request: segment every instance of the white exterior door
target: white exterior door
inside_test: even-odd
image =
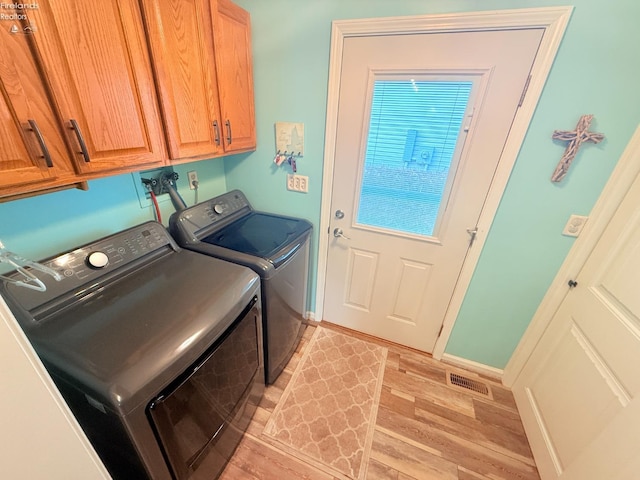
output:
[[[640,176],[638,176],[574,281],[578,283],[566,296],[515,383],[513,390],[542,479],[585,480],[630,480],[639,478],[640,460],[640,376],[638,372],[640,359]]]
[[[515,30],[351,37],[345,38],[340,85],[332,198],[332,213],[326,275],[324,320],[428,352],[432,351],[470,244],[476,225],[543,34],[541,27]],[[392,102],[395,97],[401,98],[399,106]]]

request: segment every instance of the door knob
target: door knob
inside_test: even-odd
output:
[[[343,230],[340,228],[335,228],[333,232],[334,237],[339,238],[337,237],[341,237],[345,239],[350,240],[350,238],[344,235]]]
[[[344,217],[344,212],[342,210],[338,209],[335,213],[335,218],[338,219],[343,219]]]

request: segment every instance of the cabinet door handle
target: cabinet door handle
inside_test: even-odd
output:
[[[227,139],[228,145],[231,145],[232,141],[232,133],[230,120],[226,119],[225,124],[227,128]]]
[[[80,153],[82,154],[86,163],[90,163],[90,159],[85,142],[76,119],[70,119],[71,127],[75,132],[81,151]]]
[[[218,122],[219,121],[215,120],[212,123],[214,131],[214,141],[216,146],[220,146],[220,132]]]
[[[49,152],[44,139],[39,129],[35,120],[29,119],[28,121],[30,128],[34,133],[40,146],[45,161],[48,168],[53,168],[53,163]]]

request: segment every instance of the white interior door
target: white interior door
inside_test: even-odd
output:
[[[515,383],[513,390],[541,476],[545,479],[597,480],[608,479],[638,479],[640,436],[640,376],[637,369],[640,364],[640,258],[640,180],[638,176],[576,278],[577,285],[568,293]]]
[[[340,84],[332,197],[332,216],[326,275],[324,320],[429,352],[433,349],[503,148],[543,34],[541,27],[515,30],[351,37],[344,41]]]

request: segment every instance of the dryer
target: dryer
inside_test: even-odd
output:
[[[264,388],[259,277],[248,268],[181,249],[160,223],[148,222],[64,253],[42,262],[63,275],[61,282],[45,277],[46,292],[35,292],[5,281],[0,284],[0,291],[114,480],[195,480],[216,478],[232,455],[257,406]]]

